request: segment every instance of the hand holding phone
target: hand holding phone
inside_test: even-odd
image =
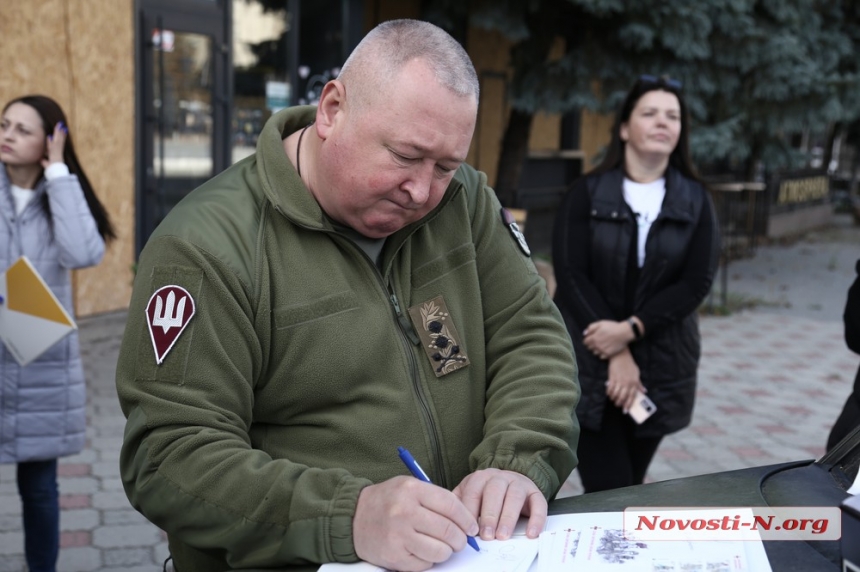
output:
[[[638,390],[634,403],[629,409],[628,413],[637,424],[641,424],[657,411],[657,406],[642,392]]]

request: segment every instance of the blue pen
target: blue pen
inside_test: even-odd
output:
[[[431,484],[432,482],[408,450],[403,447],[398,447],[398,452],[399,456],[412,475],[420,480]],[[480,549],[475,538],[471,536],[467,536],[467,542],[475,551],[480,551]]]

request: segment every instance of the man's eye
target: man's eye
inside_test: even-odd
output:
[[[392,150],[392,154],[399,162],[406,163],[411,163],[417,160],[417,159],[405,156],[400,154],[393,151]]]

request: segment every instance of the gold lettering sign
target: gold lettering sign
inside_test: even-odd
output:
[[[829,179],[825,176],[817,176],[801,179],[785,180],[780,183],[778,198],[778,204],[788,204],[805,202],[823,199],[829,195]]]

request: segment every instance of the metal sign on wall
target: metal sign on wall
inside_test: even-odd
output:
[[[771,205],[776,210],[792,210],[809,206],[820,205],[829,201],[830,189],[830,179],[826,172],[819,170],[800,170],[788,172],[779,173],[771,180]]]
[[[825,199],[829,196],[829,178],[825,174],[816,176],[796,179],[781,180],[779,186],[777,197],[777,204],[792,204],[803,203]]]
[[[830,179],[826,172],[820,169],[805,169],[801,170],[779,172],[774,174],[769,183],[769,201],[767,219],[767,237],[774,238],[797,235],[807,231],[825,226],[831,222],[833,209],[830,198]]]

